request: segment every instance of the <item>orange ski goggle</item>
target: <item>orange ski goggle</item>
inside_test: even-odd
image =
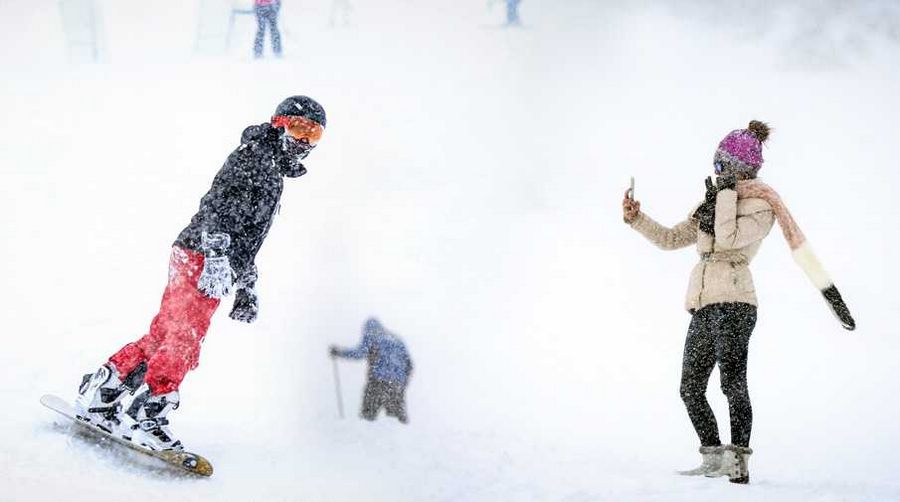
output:
[[[323,126],[315,121],[303,117],[295,116],[275,116],[270,120],[273,127],[283,127],[289,135],[300,141],[305,140],[311,145],[317,144],[324,132]]]

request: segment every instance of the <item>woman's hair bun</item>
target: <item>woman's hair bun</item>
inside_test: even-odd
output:
[[[749,123],[748,130],[761,142],[765,142],[769,136],[770,132],[770,128],[767,123],[755,120],[753,120]]]

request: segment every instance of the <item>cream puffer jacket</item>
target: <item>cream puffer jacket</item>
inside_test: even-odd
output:
[[[715,238],[699,230],[699,223],[692,218],[693,210],[686,220],[669,229],[642,213],[631,223],[632,227],[662,249],[669,250],[679,249],[695,244],[701,259],[692,271],[684,307],[689,311],[695,311],[707,305],[718,303],[737,302],[758,305],[749,265],[759,249],[762,240],[772,228],[775,220],[772,208],[765,200],[757,198],[738,199],[736,190],[720,190],[716,200]]]

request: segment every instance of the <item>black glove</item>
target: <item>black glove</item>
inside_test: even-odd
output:
[[[841,323],[844,328],[851,331],[856,328],[856,324],[848,308],[837,289],[834,285],[833,285],[821,291],[832,311]]]
[[[736,187],[737,178],[733,175],[727,174],[718,177],[716,181],[717,192],[718,191],[729,189],[734,190]]]
[[[336,346],[332,345],[329,348],[329,354],[331,357],[335,357],[338,356],[339,350]]]
[[[693,214],[693,218],[698,221],[700,230],[714,237],[715,233],[714,227],[715,225],[715,214],[716,198],[718,191],[713,184],[711,177],[707,177],[705,181],[706,189],[705,200],[697,209]]]
[[[258,312],[258,299],[255,293],[252,289],[238,289],[235,298],[232,310],[229,315],[231,319],[242,322],[251,323],[256,320]]]

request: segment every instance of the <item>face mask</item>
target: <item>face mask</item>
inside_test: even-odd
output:
[[[298,140],[288,134],[282,134],[282,149],[292,160],[295,159],[299,162],[306,158],[315,146],[310,144],[305,140]]]
[[[301,161],[306,158],[315,146],[304,141],[298,140],[287,134],[282,134],[282,151],[287,155],[283,164],[282,163],[281,171],[284,176],[291,177],[297,177],[301,176],[307,172]]]

